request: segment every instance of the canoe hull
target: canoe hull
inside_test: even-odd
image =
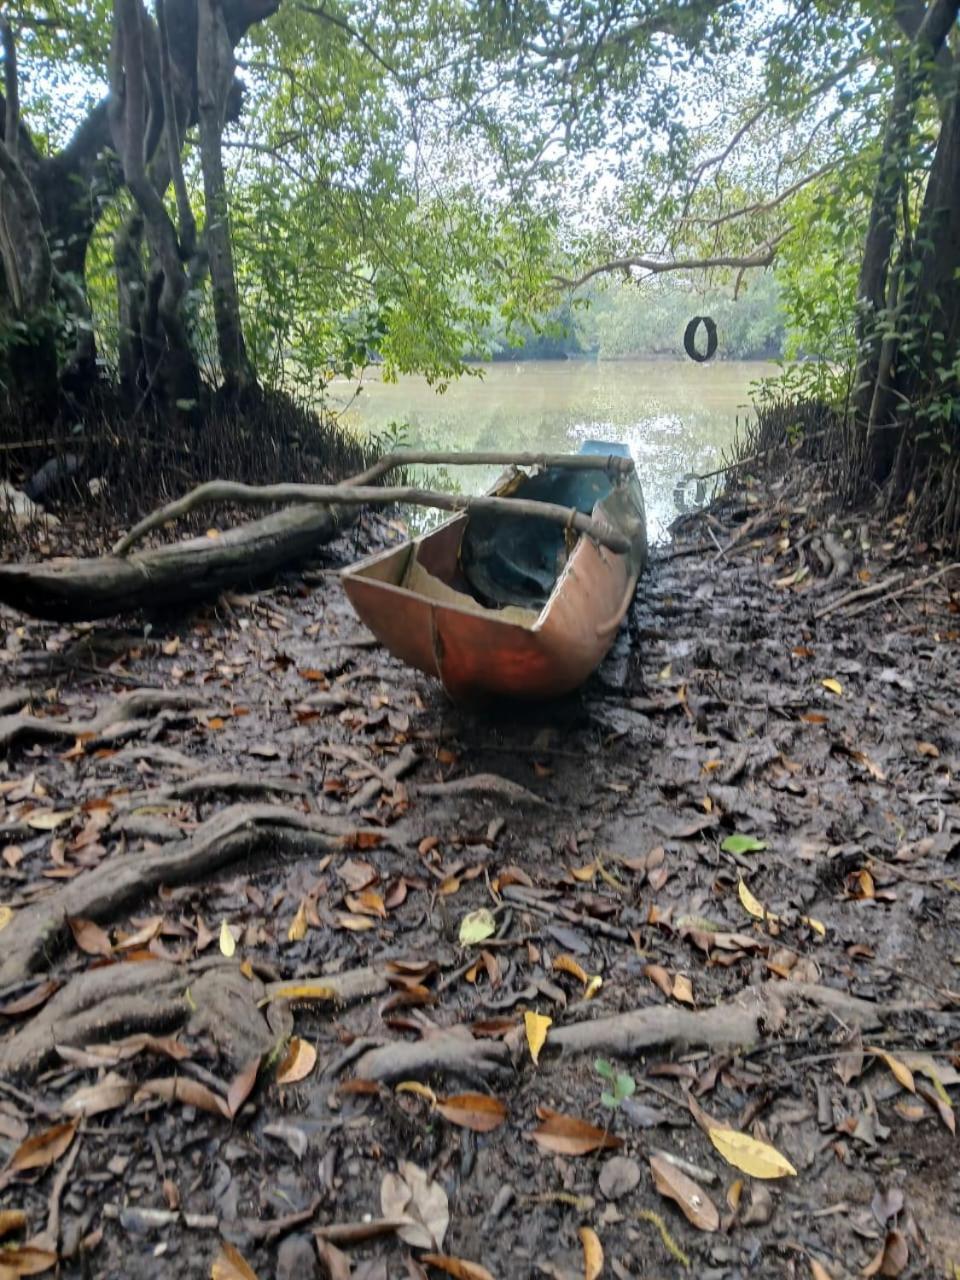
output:
[[[473,702],[488,697],[534,700],[560,696],[580,686],[605,656],[629,607],[646,555],[642,500],[637,481],[619,490],[618,504],[638,516],[632,553],[617,555],[580,536],[547,602],[539,614],[521,609],[488,610],[457,591],[457,557],[468,516],[460,515],[431,532],[397,548],[372,555],[342,573],[345,590],[359,617],[392,653],[407,664],[437,678],[454,701]],[[413,557],[433,581],[435,596],[405,587]],[[599,503],[595,514],[609,504]]]

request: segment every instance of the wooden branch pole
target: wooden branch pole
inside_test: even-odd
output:
[[[456,512],[485,513],[541,519],[588,535],[600,544],[617,553],[626,553],[631,545],[624,535],[572,508],[530,500],[485,496],[474,497],[410,487],[282,484],[255,486],[223,481],[212,481],[196,488],[186,495],[147,516],[114,545],[113,553],[122,557],[145,535],[167,523],[206,505],[223,502],[259,505],[292,502],[338,506],[409,504]]]
[[[561,468],[571,470],[605,470],[614,474],[625,475],[634,470],[632,459],[616,454],[607,455],[601,454],[550,454],[519,451],[458,451],[442,452],[423,450],[401,449],[384,455],[364,473],[352,482],[357,485],[372,483],[392,470],[413,465],[508,465],[519,467]]]

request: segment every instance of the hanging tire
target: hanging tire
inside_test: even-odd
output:
[[[700,363],[709,361],[716,353],[718,344],[717,327],[712,318],[705,316],[696,316],[689,322],[684,332],[683,343],[686,354],[694,361]],[[704,326],[707,337],[706,351],[702,354],[695,345],[695,339],[700,325]]]

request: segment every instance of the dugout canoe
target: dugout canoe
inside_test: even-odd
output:
[[[642,491],[633,466],[624,471],[621,460],[630,456],[625,445],[591,440],[579,452],[596,457],[596,469],[548,467],[533,474],[514,472],[501,478],[491,492],[502,497],[528,498],[574,508],[624,534],[630,548],[622,555],[540,519],[461,513],[432,531],[389,550],[373,554],[342,572],[345,590],[358,615],[390,652],[411,666],[438,678],[454,701],[474,703],[488,698],[541,699],[562,695],[580,686],[606,655],[629,608],[648,554]],[[611,458],[621,464],[616,472],[608,463]]]

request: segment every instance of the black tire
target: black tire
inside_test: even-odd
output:
[[[712,318],[705,316],[696,316],[688,324],[684,333],[683,343],[686,354],[694,361],[700,363],[707,362],[715,355],[718,345],[717,327]],[[698,352],[695,341],[698,328],[702,323],[707,333],[707,344],[705,353]]]

